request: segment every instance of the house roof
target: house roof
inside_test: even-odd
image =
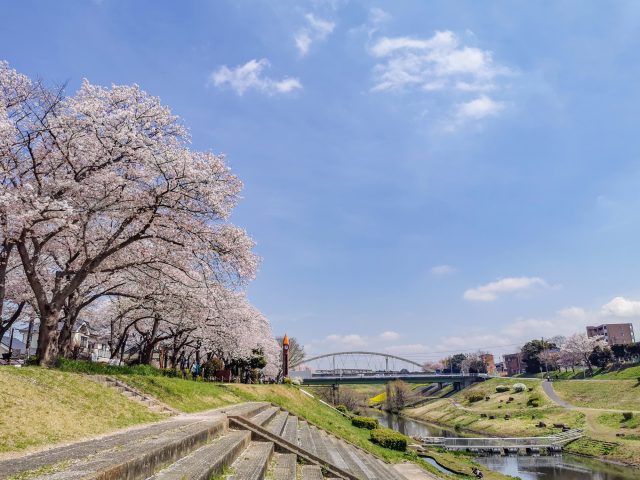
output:
[[[21,341],[14,337],[12,343],[11,342],[13,351],[14,350],[18,350],[22,351],[26,350],[26,345]],[[8,352],[9,344],[11,339],[9,334],[5,334],[2,338],[0,343],[2,344],[3,350],[7,350]]]

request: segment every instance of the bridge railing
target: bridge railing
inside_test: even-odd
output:
[[[563,444],[578,438],[583,435],[582,430],[574,429],[554,435],[539,437],[520,437],[508,438],[486,437],[481,438],[461,437],[421,437],[422,444],[428,445],[441,446],[449,448],[519,448],[537,447],[542,448]]]

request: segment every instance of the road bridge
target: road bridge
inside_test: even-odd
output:
[[[396,380],[400,380],[410,383],[439,383],[441,384],[450,383],[454,385],[454,389],[458,390],[467,387],[473,383],[486,380],[489,376],[485,374],[440,374],[418,373],[396,374],[398,373],[389,373],[387,374],[370,374],[348,375],[329,375],[325,374],[312,376],[304,379],[304,385],[339,385],[362,384],[384,384]]]
[[[460,389],[468,386],[472,383],[485,380],[489,376],[481,374],[424,372],[421,363],[396,355],[387,353],[364,351],[347,351],[341,352],[328,353],[303,359],[289,365],[292,370],[308,367],[314,372],[309,376],[304,377],[304,385],[316,385],[385,384],[394,380],[402,380],[408,383],[424,383],[453,384],[455,389]]]

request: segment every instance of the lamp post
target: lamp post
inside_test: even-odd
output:
[[[282,344],[282,366],[283,378],[288,377],[289,373],[289,340],[287,335],[285,334]]]

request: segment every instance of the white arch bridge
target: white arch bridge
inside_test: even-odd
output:
[[[398,379],[411,383],[452,383],[456,389],[464,388],[472,383],[486,379],[488,375],[480,374],[443,374],[424,372],[421,363],[395,355],[387,353],[363,351],[347,351],[323,354],[311,357],[290,364],[290,370],[311,370],[303,376],[304,384],[309,385],[366,384],[383,384],[393,380]]]

